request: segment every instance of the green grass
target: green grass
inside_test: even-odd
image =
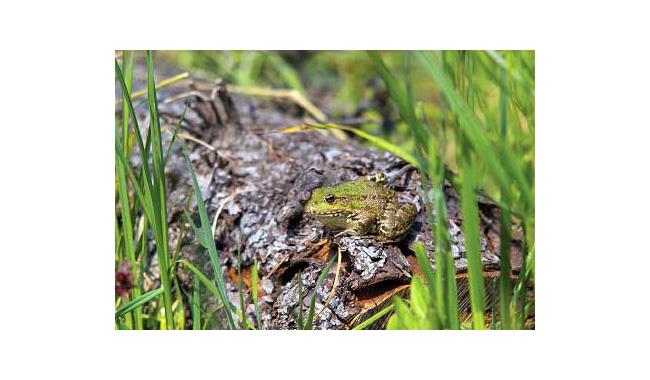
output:
[[[171,282],[169,276],[169,258],[168,254],[166,194],[161,134],[154,85],[152,55],[147,53],[147,70],[148,74],[147,83],[149,92],[148,99],[151,121],[146,149],[130,97],[128,88],[117,59],[115,63],[115,72],[129,113],[132,117],[136,140],[141,157],[151,157],[153,164],[153,172],[148,164],[148,160],[144,160],[140,168],[140,179],[134,172],[130,165],[128,157],[123,154],[129,150],[120,144],[117,133],[115,142],[116,162],[118,182],[121,189],[118,193],[122,207],[122,221],[125,241],[129,241],[133,235],[133,227],[129,216],[131,212],[129,207],[124,207],[125,203],[131,202],[125,186],[126,181],[124,173],[128,174],[129,180],[137,199],[133,202],[134,208],[141,208],[151,227],[154,237],[159,265],[166,327],[173,329],[174,324],[170,286]],[[140,274],[137,265],[132,265],[136,270],[134,278],[139,278]],[[123,141],[128,141],[128,133],[123,129]],[[140,288],[136,287],[134,291],[136,299]],[[134,252],[131,258],[135,261]]]
[[[349,116],[358,105],[381,96],[382,91],[387,91],[394,124],[391,128],[378,125],[378,110],[368,109],[361,114],[369,120],[358,128],[335,123],[313,124],[312,128],[331,128],[349,131],[373,146],[400,156],[418,169],[423,178],[426,211],[435,243],[435,269],[431,267],[423,246],[417,245],[414,250],[424,277],[412,281],[410,300],[398,300],[358,326],[364,329],[392,311],[389,328],[432,328],[436,329],[485,328],[485,291],[479,252],[480,242],[477,196],[486,196],[502,208],[500,237],[501,273],[496,286],[500,298],[491,311],[499,320],[491,328],[522,329],[533,303],[526,300],[526,289],[535,283],[535,196],[534,192],[535,124],[535,54],[529,51],[366,52],[321,52],[310,55],[301,65],[293,66],[281,52],[188,52],[166,53],[163,58],[181,61],[198,73],[222,76],[238,85],[290,88],[308,97],[315,92],[327,90],[335,94],[331,117]],[[116,297],[116,329],[185,329],[185,320],[191,316],[193,329],[203,329],[222,317],[225,329],[261,328],[261,317],[259,305],[257,262],[253,265],[251,298],[255,307],[255,320],[246,319],[244,309],[236,308],[228,299],[221,265],[210,223],[185,143],[174,133],[168,145],[163,144],[155,85],[153,53],[144,53],[147,72],[147,105],[150,123],[144,135],[135,114],[132,98],[135,52],[124,52],[120,62],[115,62],[116,81],[122,97],[122,113],[115,120],[115,188],[116,192],[115,247],[116,268],[127,262],[133,287],[124,297]],[[170,247],[168,238],[167,187],[164,171],[173,143],[180,146],[191,174],[199,220],[191,232],[209,260],[211,275],[207,276],[194,264],[178,258],[181,246]],[[459,319],[455,269],[451,252],[443,187],[446,179],[460,191],[473,323],[462,325]],[[517,282],[511,281],[510,246],[512,222],[523,229],[523,263]],[[152,290],[146,287],[143,274],[149,236],[153,237],[160,273],[160,287]],[[299,283],[300,303],[296,317],[298,329],[312,329],[315,311],[315,293],[307,310],[302,309],[303,288]],[[175,275],[179,265],[194,273],[194,288],[191,294],[184,294]],[[217,311],[201,309],[207,300],[201,289],[218,299]],[[331,267],[329,262],[316,283],[320,287]],[[136,166],[130,158],[134,155],[144,158]],[[240,300],[246,299],[240,283]],[[186,315],[184,304],[189,305],[190,316]]]
[[[317,291],[322,285],[322,284],[329,273],[334,260],[332,258],[324,267],[321,271],[317,280],[310,300],[310,304],[306,315],[304,315],[303,305],[304,295],[304,291],[302,285],[302,273],[298,273],[297,277],[298,297],[298,303],[296,312],[294,318],[295,316],[296,325],[298,330],[312,330],[314,325],[315,311],[315,307],[317,296]]]
[[[473,326],[477,329],[484,329],[485,291],[484,287],[483,272],[480,255],[480,245],[479,220],[477,200],[475,192],[476,184],[475,164],[471,158],[467,158],[467,161],[463,167],[461,197],[462,210],[464,235],[468,262],[469,284]]]
[[[433,199],[425,202],[433,233],[436,238],[436,267],[434,275],[429,269],[429,263],[424,260],[421,245],[415,249],[429,287],[426,292],[414,278],[411,289],[411,308],[400,300],[395,300],[395,314],[388,325],[393,328],[411,328],[426,326],[430,328],[459,328],[455,282],[448,242],[444,200],[441,194],[446,164],[455,164],[461,178],[447,178],[453,183],[460,185],[463,226],[468,263],[469,286],[472,314],[472,329],[484,329],[485,293],[480,256],[480,241],[477,196],[480,192],[497,201],[504,211],[501,216],[502,260],[499,284],[501,328],[513,328],[512,320],[518,321],[513,327],[522,328],[527,314],[524,296],[527,280],[534,278],[534,151],[534,77],[528,82],[520,73],[520,67],[534,65],[534,56],[524,53],[507,52],[509,60],[494,52],[413,52],[444,100],[436,104],[415,103],[409,74],[401,83],[389,69],[378,52],[369,52],[369,56],[388,89],[392,101],[396,104],[404,123],[408,125],[414,142],[418,170],[424,174],[424,190],[432,190]],[[528,229],[525,234],[526,246],[532,250],[526,257],[514,294],[511,289],[509,254],[511,215],[517,215]],[[417,308],[428,291],[434,312],[424,314]],[[498,92],[498,104],[485,103],[482,94]],[[509,120],[518,120],[522,117],[527,121],[528,133],[523,136],[520,125],[514,125]],[[499,62],[499,69],[490,71],[491,65],[485,63],[486,56]],[[455,154],[450,158],[446,151],[450,137],[454,142]],[[422,318],[429,318],[428,324],[413,323]],[[513,113],[517,114],[517,118],[509,117]]]
[[[176,327],[176,320],[184,321],[183,301],[180,291],[175,292],[177,302],[181,305],[175,319],[172,295],[172,283],[176,281],[173,271],[168,240],[167,193],[164,169],[167,160],[164,154],[154,79],[153,56],[151,52],[146,53],[148,103],[150,122],[145,144],[130,96],[130,83],[132,76],[132,53],[125,52],[125,66],[130,68],[127,82],[116,59],[115,64],[116,79],[122,91],[124,108],[123,117],[131,116],[133,131],[128,131],[129,122],[122,119],[121,135],[116,127],[115,149],[116,159],[117,199],[120,205],[119,217],[122,228],[115,231],[121,235],[116,240],[123,242],[124,250],[131,266],[134,287],[129,296],[133,299],[120,309],[120,314],[116,313],[116,326],[140,329],[144,328],[141,307],[160,296],[163,308],[158,307],[159,328],[172,329]],[[154,238],[160,273],[161,287],[146,294],[141,294],[141,263],[146,251],[147,227],[151,230]],[[213,263],[221,302],[226,304],[225,288],[213,238],[210,244],[206,244]],[[138,258],[135,252],[133,217],[140,213],[144,232],[140,234],[141,248]],[[128,145],[130,135],[135,138],[142,163],[138,168],[131,167]],[[200,198],[200,191],[195,191],[201,219],[201,230],[205,236],[211,235],[203,202]],[[225,307],[230,327],[234,328],[230,307]],[[192,168],[186,155],[194,186],[198,190],[198,185]],[[116,255],[116,261],[122,260],[123,256],[119,251]],[[132,317],[122,310],[133,311]],[[129,196],[129,187],[133,190],[134,196]],[[184,152],[188,151],[183,144]]]
[[[116,230],[116,234],[124,245],[124,249],[130,265],[130,272],[133,279],[134,290],[132,296],[137,300],[141,294],[138,275],[138,263],[136,259],[133,225],[126,176],[126,170],[121,161],[116,163],[117,195],[118,195],[122,219],[122,228],[121,233]],[[123,54],[123,65],[126,71],[126,78],[124,78],[123,95],[123,104],[127,102],[126,98],[130,95],[132,88],[134,61],[134,54],[130,52]],[[129,148],[128,139],[129,135],[128,128],[130,113],[130,108],[125,108],[122,113],[121,128],[121,132],[123,137],[121,154],[124,158],[129,156],[128,146]],[[142,329],[143,325],[142,314],[140,308],[136,308],[131,316],[127,316],[127,323],[131,328]],[[116,127],[116,136],[120,133]],[[118,257],[119,262],[123,257]]]
[[[232,314],[234,306],[228,298],[220,262],[218,256],[216,247],[210,224],[202,197],[200,188],[193,168],[189,157],[189,153],[186,145],[183,141],[179,141],[182,147],[183,154],[192,177],[192,181],[196,198],[198,211],[200,219],[200,226],[194,226],[195,235],[196,235],[203,248],[207,249],[210,259],[216,284],[217,293],[216,294],[218,298],[225,307],[225,314],[227,318],[229,328],[234,330],[235,324]]]
[[[201,330],[201,309],[200,286],[200,280],[195,276],[193,289],[191,301],[193,330]]]
[[[315,306],[317,295],[317,291],[321,286],[327,276],[334,261],[332,258],[325,266],[322,270],[316,282],[311,299],[305,323],[302,329],[307,330],[313,329],[314,318],[315,314]],[[302,303],[298,306],[302,309]],[[301,278],[297,281],[301,282]]]

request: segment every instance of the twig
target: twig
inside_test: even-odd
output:
[[[168,104],[178,100],[184,99],[188,97],[195,96],[202,99],[202,100],[206,102],[210,101],[210,98],[202,93],[202,92],[196,90],[192,90],[192,91],[185,92],[178,94],[174,96],[171,96],[163,101],[162,103],[164,104]]]
[[[204,141],[190,135],[182,132],[176,133],[167,129],[163,129],[163,132],[167,133],[171,135],[175,135],[182,138],[199,144],[212,151],[216,152],[218,150],[213,146]]]
[[[234,93],[253,96],[279,98],[283,98],[291,100],[300,106],[318,121],[322,123],[327,122],[327,116],[299,92],[295,90],[281,89],[276,89],[257,87],[245,87],[230,85],[228,87],[228,91]],[[207,91],[211,91],[214,86],[203,83],[194,83],[195,88]]]
[[[256,96],[269,97],[284,98],[292,100],[304,109],[315,118],[319,122],[327,122],[327,116],[305,97],[299,92],[295,90],[278,89],[274,89],[254,87],[249,87],[229,86],[229,91],[236,93],[247,95]]]
[[[215,214],[215,215],[212,226],[212,235],[214,236],[215,234],[217,221],[226,203],[233,200],[235,196],[242,192],[240,191],[236,191],[225,198],[223,199],[218,208]]]
[[[174,83],[181,80],[185,79],[189,77],[189,72],[185,72],[172,77],[168,78],[161,81],[156,84],[155,89],[157,90],[163,87]],[[131,94],[131,98],[132,100],[143,95],[147,93],[147,88],[143,88],[143,89],[136,91]],[[121,98],[115,101],[115,105],[121,104],[122,100]]]

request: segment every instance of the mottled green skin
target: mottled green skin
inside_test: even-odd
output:
[[[385,187],[381,184],[363,177],[359,179],[339,184],[334,186],[315,189],[305,207],[305,214],[315,218],[331,229],[337,231],[343,231],[357,236],[376,235],[378,241],[392,242],[400,240],[408,231],[416,216],[417,212],[414,204],[400,204],[397,198],[397,193]]]

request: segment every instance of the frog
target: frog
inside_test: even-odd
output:
[[[304,208],[306,215],[314,218],[333,231],[340,231],[336,236],[347,234],[355,236],[374,236],[378,242],[397,242],[404,238],[412,225],[417,215],[417,209],[413,203],[399,203],[398,194],[385,186],[385,176],[378,174],[372,176],[362,177],[327,187],[321,187],[314,189]]]

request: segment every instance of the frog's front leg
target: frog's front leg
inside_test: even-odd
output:
[[[363,236],[371,234],[375,232],[376,220],[377,219],[375,214],[369,211],[364,211],[349,217],[346,221],[348,228],[336,235],[338,236],[346,233],[357,236]]]
[[[387,242],[393,242],[398,241],[407,233],[411,226],[417,215],[416,207],[410,203],[405,204],[393,203],[389,203],[383,213],[378,222],[378,233],[380,240]]]

